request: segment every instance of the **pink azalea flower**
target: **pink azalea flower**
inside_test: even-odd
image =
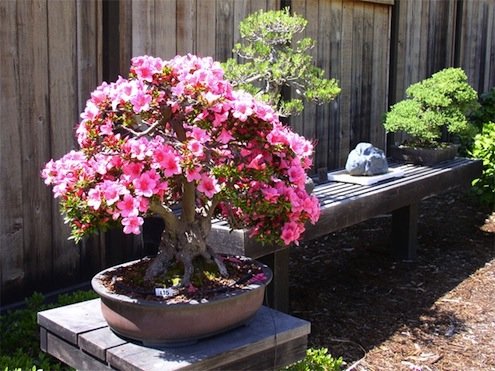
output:
[[[203,145],[197,140],[193,139],[188,142],[187,147],[191,152],[194,156],[199,157],[203,156]]]
[[[198,185],[197,190],[202,193],[206,195],[208,198],[212,198],[216,193],[220,192],[220,187],[216,179],[205,174],[203,174]]]
[[[88,206],[89,206],[96,210],[100,207],[102,200],[102,196],[101,192],[99,188],[94,188],[89,190],[88,195],[87,202]]]
[[[153,176],[150,175],[150,172],[146,172],[140,175],[140,177],[135,179],[132,183],[134,185],[135,189],[136,195],[142,195],[140,196],[151,197],[153,194],[155,186],[156,188],[157,183]]]
[[[130,217],[134,217],[138,216],[137,200],[129,194],[125,195],[121,201],[117,202],[117,206],[120,211],[121,216],[126,218]]]
[[[122,221],[122,225],[124,226],[123,231],[124,233],[129,234],[140,234],[141,232],[140,227],[144,222],[143,218],[135,216],[129,216],[131,217],[123,218]]]
[[[286,223],[285,223],[282,228],[282,232],[281,237],[285,244],[288,245],[294,242],[298,245],[298,242],[297,242],[301,235],[304,231],[304,227],[300,226],[297,222],[291,221]]]
[[[112,181],[105,181],[102,185],[101,190],[102,188],[103,195],[106,201],[106,205],[111,205],[118,201],[120,198],[121,193],[125,192],[122,186],[116,182]]]
[[[132,179],[139,177],[143,169],[143,165],[141,163],[135,162],[129,162],[131,163],[127,163],[122,166],[123,173],[128,176]]]
[[[235,138],[224,128],[223,128],[219,136],[218,137],[218,141],[223,144],[226,144]]]
[[[200,169],[199,167],[195,167],[191,169],[189,168],[186,169],[186,178],[188,182],[192,182],[201,179]]]
[[[159,162],[160,168],[164,170],[164,175],[167,177],[171,177],[173,176],[181,173],[181,168],[179,162],[179,157],[174,154],[175,153],[169,152],[164,152],[163,155],[162,160]]]
[[[140,112],[149,110],[151,101],[152,101],[152,97],[150,95],[143,91],[138,91],[134,97],[131,100],[132,106],[133,104],[133,109],[134,113],[139,114]]]

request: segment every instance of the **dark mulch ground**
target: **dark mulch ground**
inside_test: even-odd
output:
[[[343,357],[348,367],[358,370],[495,370],[495,218],[489,219],[490,210],[477,204],[463,192],[451,192],[424,201],[420,204],[418,261],[414,262],[395,262],[388,252],[391,217],[383,216],[346,229],[291,250],[290,280],[291,314],[312,321],[312,332],[309,339],[310,346],[329,348],[331,355]]]

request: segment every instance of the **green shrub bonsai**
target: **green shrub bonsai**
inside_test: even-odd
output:
[[[406,91],[407,98],[393,105],[385,117],[384,128],[389,132],[403,131],[412,137],[410,144],[419,147],[437,147],[442,136],[442,131],[446,130],[449,134],[458,134],[468,129],[468,120],[466,116],[477,104],[477,92],[467,83],[467,76],[461,68],[447,68],[434,74],[429,78],[411,85]]]
[[[258,11],[245,18],[240,24],[241,43],[235,45],[233,52],[246,62],[241,64],[234,59],[230,59],[223,65],[226,78],[231,81],[234,87],[245,90],[261,98],[275,109],[282,116],[300,113],[303,109],[303,103],[302,98],[318,103],[327,103],[334,99],[340,92],[337,81],[333,79],[325,79],[324,71],[314,65],[312,56],[306,52],[316,44],[312,38],[303,38],[297,41],[293,38],[305,29],[308,21],[301,16],[289,14],[289,8],[277,11]],[[292,87],[296,96],[291,99],[284,99],[282,92],[282,87]]]

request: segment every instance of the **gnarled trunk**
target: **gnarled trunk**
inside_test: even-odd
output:
[[[201,257],[208,261],[214,262],[223,276],[227,276],[227,271],[222,261],[218,257],[216,253],[207,245],[206,239],[211,229],[211,218],[197,215],[193,221],[189,222],[184,219],[179,219],[176,228],[172,228],[166,224],[160,242],[158,254],[151,263],[145,275],[145,280],[151,280],[155,277],[165,273],[172,262],[181,262],[184,267],[184,274],[181,285],[184,286],[189,284],[194,271],[193,260],[197,257]]]

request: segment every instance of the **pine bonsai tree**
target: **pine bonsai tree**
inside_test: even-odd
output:
[[[240,23],[241,42],[235,45],[233,52],[246,62],[241,64],[234,59],[230,59],[223,65],[226,78],[232,82],[233,86],[247,91],[256,96],[260,97],[278,111],[279,115],[284,116],[300,113],[303,109],[303,98],[320,104],[332,101],[340,92],[337,81],[333,79],[325,79],[323,70],[314,65],[312,56],[306,52],[315,46],[315,41],[308,37],[295,41],[295,36],[304,31],[308,21],[297,14],[291,15],[288,8],[277,11],[259,11],[250,15]],[[284,99],[282,92],[282,87],[292,87],[295,95],[292,99]]]
[[[442,135],[442,129],[451,134],[458,134],[468,129],[468,120],[466,116],[477,104],[477,92],[469,85],[465,72],[459,68],[446,68],[421,81],[411,85],[406,91],[407,98],[393,105],[385,118],[384,127],[389,132],[402,131],[412,136],[412,144],[421,147],[436,147]]]

